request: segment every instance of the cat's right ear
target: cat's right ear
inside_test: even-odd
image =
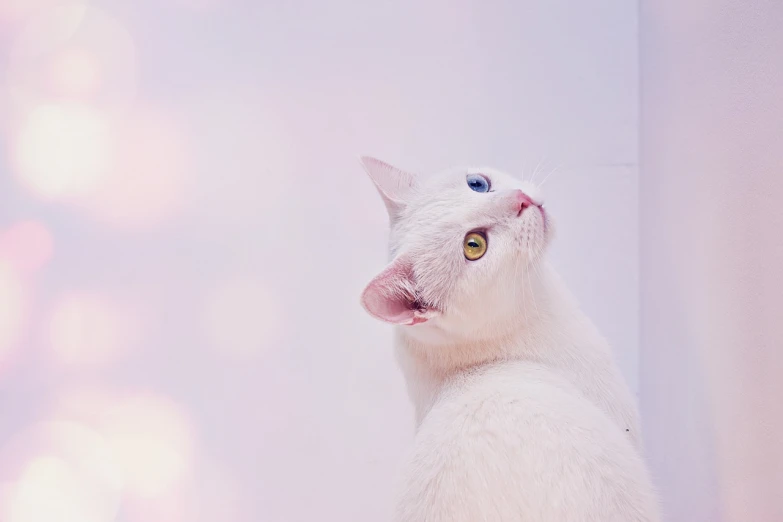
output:
[[[416,184],[416,175],[399,169],[378,159],[362,155],[359,159],[362,166],[376,187],[386,206],[391,221],[395,220],[404,206]]]
[[[403,257],[398,257],[368,284],[361,296],[361,303],[365,310],[372,316],[383,321],[398,325],[415,325],[428,321],[439,314],[438,310],[417,300],[416,295],[412,264]]]

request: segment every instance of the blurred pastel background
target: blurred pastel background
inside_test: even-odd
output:
[[[412,413],[391,350],[391,330],[367,317],[358,306],[359,291],[385,263],[386,219],[383,205],[357,163],[358,154],[371,154],[410,170],[427,171],[462,163],[487,164],[546,182],[547,204],[559,223],[551,259],[615,349],[618,362],[641,403],[649,458],[669,521],[783,521],[783,454],[780,443],[780,309],[783,217],[781,76],[783,7],[769,2],[746,13],[732,2],[571,0],[505,2],[476,0],[284,2],[279,0],[0,0],[0,522],[235,522],[382,521],[389,517],[396,474],[413,436]]]

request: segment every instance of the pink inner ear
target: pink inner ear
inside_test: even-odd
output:
[[[365,309],[373,316],[379,319],[390,323],[402,325],[411,325],[425,322],[428,318],[427,314],[414,308],[412,269],[410,264],[398,259],[393,262],[369,283],[362,295],[362,303]]]
[[[370,314],[384,321],[396,324],[410,324],[414,322],[414,312],[409,308],[406,300],[397,296],[390,296],[384,295],[384,290],[376,290],[369,287],[364,297],[364,305]]]

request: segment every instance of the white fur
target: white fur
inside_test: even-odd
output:
[[[570,295],[543,257],[553,229],[551,217],[534,205],[521,211],[515,195],[519,189],[540,204],[538,188],[492,169],[451,169],[426,179],[402,172],[377,160],[364,158],[363,163],[386,203],[391,219],[391,263],[365,290],[362,302],[370,314],[397,325],[396,350],[416,411],[417,437],[395,519],[400,522],[477,521],[658,521],[657,505],[642,457],[638,415],[634,402],[611,356],[610,348]],[[478,261],[468,261],[461,250],[465,234],[475,230],[487,231],[488,252]],[[481,173],[491,179],[492,193],[475,193],[465,184],[468,173]]]

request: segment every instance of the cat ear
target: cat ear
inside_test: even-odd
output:
[[[385,204],[391,220],[396,219],[415,185],[416,185],[416,175],[406,172],[375,158],[363,156],[359,158],[363,167],[375,185]]]
[[[399,325],[415,325],[426,321],[436,316],[439,311],[422,305],[415,296],[412,265],[403,258],[397,258],[369,283],[363,292],[361,298],[361,302],[366,311],[374,317],[383,321]]]

